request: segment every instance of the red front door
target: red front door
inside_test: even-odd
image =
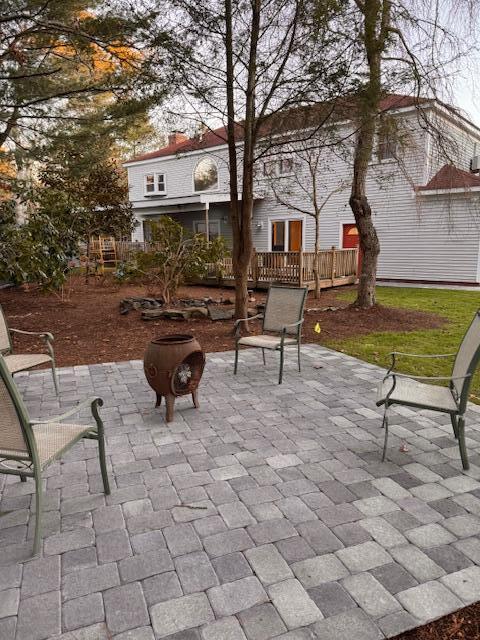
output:
[[[342,248],[346,249],[351,248],[359,248],[359,237],[358,230],[355,224],[343,224]],[[358,259],[358,269],[357,273],[360,273],[361,265],[361,255],[359,250]]]

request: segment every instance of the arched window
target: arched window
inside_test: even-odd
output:
[[[199,161],[195,167],[193,174],[194,184],[194,191],[198,192],[214,190],[218,189],[218,167],[214,160],[208,157],[205,157]]]

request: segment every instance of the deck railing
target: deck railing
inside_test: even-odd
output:
[[[332,286],[354,282],[357,276],[358,262],[358,249],[340,249],[333,247],[328,250],[322,250],[317,253],[304,251],[296,252],[291,251],[283,252],[253,252],[248,271],[248,280],[254,286],[263,283],[275,282],[300,286],[311,286],[315,280],[315,262],[318,261],[318,267],[319,279],[322,287]],[[137,252],[151,252],[160,248],[160,244],[151,242],[115,241],[116,261],[128,261],[134,258]],[[234,279],[232,257],[226,257],[218,263],[208,265],[207,276],[210,280],[214,278],[220,281],[230,281]],[[100,249],[94,244],[99,241],[93,240],[90,247],[92,254]]]
[[[315,280],[315,260],[318,260],[318,268],[319,278],[323,286],[333,286],[347,279],[352,282],[356,279],[358,264],[358,249],[338,249],[333,247],[329,250],[322,250],[317,253],[313,252],[254,252],[250,262],[248,279],[254,284],[269,282],[278,282],[302,286],[312,284]],[[234,278],[232,262],[232,258],[226,258],[216,265],[210,265],[209,271],[212,275],[216,274],[223,280],[230,280]]]

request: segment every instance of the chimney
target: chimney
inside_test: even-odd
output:
[[[168,145],[175,145],[185,141],[188,140],[188,136],[184,133],[180,131],[176,130],[175,130],[168,135]]]

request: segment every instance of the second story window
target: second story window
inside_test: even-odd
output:
[[[294,164],[292,158],[280,158],[282,159],[269,160],[264,162],[263,169],[263,175],[266,177],[273,177],[289,175],[293,173]]]
[[[144,176],[144,192],[146,196],[151,195],[162,195],[166,194],[166,185],[165,174],[161,173],[151,173]]]
[[[218,168],[216,162],[210,158],[206,157],[198,162],[194,169],[193,173],[194,191],[196,192],[209,191],[218,189]]]
[[[377,155],[379,161],[389,160],[393,160],[397,158],[397,144],[395,136],[395,131],[391,131],[385,126],[381,126],[378,132]]]

